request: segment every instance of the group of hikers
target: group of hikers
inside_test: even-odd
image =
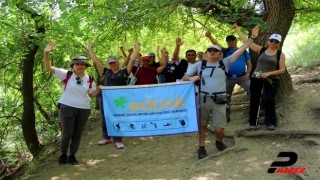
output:
[[[280,34],[272,34],[268,40],[268,47],[263,47],[253,43],[253,39],[257,37],[259,32],[258,26],[252,29],[251,35],[247,37],[238,29],[237,25],[233,23],[232,28],[238,35],[244,43],[237,48],[237,38],[233,35],[226,36],[227,48],[223,48],[212,35],[209,29],[204,35],[213,43],[203,52],[197,52],[192,49],[186,50],[185,59],[179,58],[180,48],[184,41],[177,37],[173,56],[169,61],[169,52],[164,48],[157,47],[157,53],[150,52],[147,56],[142,56],[140,52],[141,44],[136,41],[134,48],[130,48],[127,55],[123,46],[119,47],[125,60],[121,63],[116,56],[110,55],[106,60],[107,67],[99,61],[93,50],[95,46],[91,43],[87,47],[91,59],[98,70],[104,77],[103,86],[147,85],[145,84],[166,83],[184,81],[192,81],[197,85],[196,92],[199,110],[199,137],[198,159],[203,159],[208,155],[205,148],[206,128],[209,123],[209,119],[215,130],[216,142],[216,148],[221,152],[228,147],[223,143],[224,129],[230,120],[230,104],[232,92],[236,84],[244,88],[250,98],[249,128],[254,128],[258,127],[257,118],[262,93],[265,110],[265,125],[270,130],[276,130],[275,103],[275,97],[279,84],[279,75],[285,73],[285,55],[279,49],[282,38]],[[61,80],[63,93],[59,100],[59,117],[62,128],[60,156],[59,161],[61,165],[68,163],[74,165],[79,163],[75,157],[79,146],[83,129],[90,115],[89,97],[93,98],[98,95],[102,105],[102,100],[99,86],[97,87],[93,78],[85,73],[86,69],[91,66],[86,57],[82,56],[75,57],[69,65],[72,71],[51,66],[49,55],[57,45],[52,41],[44,50],[44,60],[45,68],[53,75]],[[112,137],[108,136],[104,111],[108,110],[101,108],[102,118],[102,140],[97,143],[103,145],[114,143],[115,147],[119,149],[125,148],[121,137]],[[246,49],[249,47],[259,55],[256,67],[253,71],[250,56]],[[69,156],[66,155],[69,148]]]

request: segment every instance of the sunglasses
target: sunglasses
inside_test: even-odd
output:
[[[212,52],[216,53],[220,51],[219,50],[214,48],[207,49],[208,52]]]
[[[78,85],[82,85],[83,83],[82,78],[76,77],[76,80]]]
[[[280,41],[273,39],[268,40],[272,43],[274,43],[278,44],[279,42]]]

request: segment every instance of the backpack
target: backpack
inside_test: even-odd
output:
[[[226,48],[226,49],[223,54],[223,58],[226,58],[229,53],[230,49],[231,48]],[[247,58],[246,51],[247,53],[246,49],[243,53],[243,55],[245,58],[246,60]]]
[[[73,73],[72,71],[68,71],[65,79],[61,81],[64,86],[64,91],[65,91],[67,84],[68,81]],[[92,88],[92,83],[94,80],[95,79],[91,76],[89,76],[89,82],[88,80],[89,84],[89,88]]]
[[[178,65],[177,65],[172,73],[173,78],[176,79],[181,79],[183,77],[187,70],[188,66],[188,61],[184,59],[182,59]]]
[[[139,68],[139,65],[134,75],[132,72],[131,72],[128,78],[128,85],[135,85],[137,83],[137,79],[136,75],[139,70],[140,66]]]
[[[123,77],[124,80],[126,85],[127,85],[131,82],[129,82],[131,77],[132,77],[130,73],[130,75],[127,75],[123,70],[123,69],[120,69],[120,76]],[[104,79],[103,80],[104,84],[106,79],[106,78],[110,76],[107,76],[110,74],[108,73],[113,73],[111,70],[106,68],[107,70],[103,76]]]
[[[163,74],[166,81],[167,82],[175,82],[176,80],[176,79],[173,75],[174,72],[178,65],[174,63],[170,63],[168,62],[167,66],[163,73],[161,74]]]
[[[277,70],[279,70],[279,63],[282,51],[281,50],[277,50]],[[257,61],[261,55],[261,54],[268,48],[265,47],[261,48],[261,49],[257,58]]]
[[[206,68],[212,68],[212,70],[210,76],[211,78],[214,70],[215,67],[216,69],[216,66],[206,66],[207,64],[207,60],[202,60],[201,68],[199,76],[202,78],[201,79],[201,83],[204,84],[205,84],[204,78],[201,77],[202,75],[202,71]],[[224,64],[222,60],[219,60],[219,64],[218,68],[220,68],[224,71],[226,76],[229,78]],[[197,86],[200,86],[200,82],[198,80],[196,83]]]

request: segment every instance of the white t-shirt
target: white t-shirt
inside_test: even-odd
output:
[[[89,99],[88,94],[90,94],[94,91],[96,90],[96,85],[94,81],[92,82],[92,86],[93,87],[89,88],[90,83],[89,82],[89,76],[87,75],[81,78],[81,84],[77,84],[76,76],[73,72],[70,78],[67,83],[66,87],[65,89],[65,85],[61,83],[62,85],[62,90],[64,90],[62,95],[58,101],[60,103],[69,106],[82,109],[90,109]],[[65,79],[66,79],[68,71],[64,69],[58,68],[54,68],[55,71],[54,76],[59,78],[61,81]]]

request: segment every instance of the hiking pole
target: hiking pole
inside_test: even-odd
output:
[[[201,76],[200,76],[198,89],[198,93],[197,96],[198,94],[198,99],[199,103],[198,103],[199,105],[198,110],[199,108],[198,120],[199,132],[198,136],[199,134],[198,142],[199,140],[199,145],[200,147],[202,138],[201,127],[201,119],[200,121],[201,115],[201,99],[200,95],[201,89]]]
[[[261,105],[262,105],[263,92],[264,86],[262,86],[261,94],[260,99],[258,110],[257,114],[256,123],[256,128],[258,125],[259,117]]]

